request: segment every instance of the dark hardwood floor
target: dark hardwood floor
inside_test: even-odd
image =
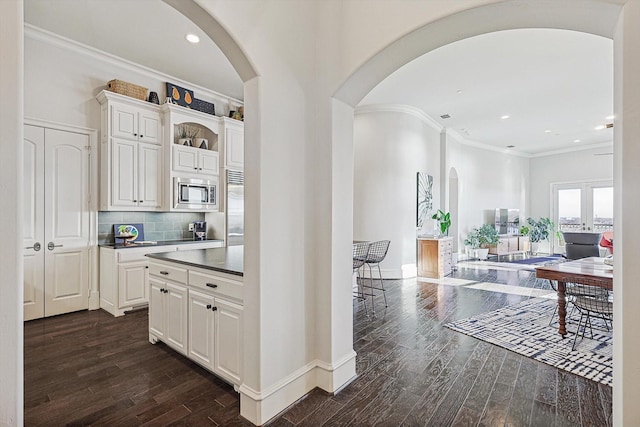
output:
[[[612,389],[442,327],[447,322],[523,301],[522,296],[407,280],[386,282],[389,308],[385,309],[381,296],[376,297],[376,317],[366,315],[362,304],[354,304],[354,348],[358,354],[356,379],[334,397],[316,389],[269,424],[277,426],[611,426]],[[252,425],[239,417],[239,400],[232,387],[162,344],[148,344],[147,313],[145,309],[116,319],[101,310],[75,313],[25,323],[25,426],[90,425],[131,426],[143,425],[246,426]],[[549,286],[528,272],[460,269],[452,276],[472,280],[538,288]]]

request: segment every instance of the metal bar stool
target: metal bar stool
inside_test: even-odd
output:
[[[385,307],[388,307],[384,285],[384,281],[381,274],[380,265],[379,265],[385,258],[390,244],[389,240],[374,241],[372,243],[365,261],[365,265],[369,267],[369,288],[371,292],[372,313],[375,314],[374,298],[374,294],[373,290],[381,290],[383,293],[385,303]],[[373,285],[373,280],[372,267],[377,267],[381,284],[380,288]]]
[[[356,283],[357,285],[357,291],[354,292],[353,296],[359,300],[364,302],[365,309],[365,313],[367,313],[366,300],[363,288],[362,279],[360,275],[360,269],[365,263],[370,250],[371,244],[370,242],[359,242],[353,244],[353,272],[357,273]]]

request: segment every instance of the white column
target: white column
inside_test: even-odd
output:
[[[12,230],[3,237],[3,243],[0,247],[0,341],[2,348],[0,352],[0,426],[19,426],[23,424],[23,298],[22,220],[23,201],[22,197],[23,165],[22,150],[23,142],[23,0],[2,0],[0,4],[0,84],[0,97],[3,101],[0,105],[0,193],[2,200],[0,207],[0,222],[4,230]]]
[[[640,370],[637,356],[640,352],[640,335],[637,330],[640,323],[640,311],[637,306],[640,299],[640,265],[637,261],[640,254],[640,228],[638,220],[640,216],[640,191],[638,187],[640,154],[640,35],[640,2],[630,1],[623,6],[614,40],[614,112],[616,116],[614,131],[614,192],[615,225],[614,310],[614,383],[613,414],[614,426],[631,426],[640,425],[640,406],[637,402],[640,397]]]

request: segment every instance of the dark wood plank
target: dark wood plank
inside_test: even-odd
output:
[[[375,295],[376,316],[365,313],[363,305],[354,305],[354,346],[357,350],[357,378],[335,396],[315,389],[269,424],[273,426],[317,426],[350,425],[354,426],[443,425],[465,426],[486,425],[526,426],[551,425],[566,426],[611,426],[612,400],[611,388],[553,368],[450,330],[443,326],[448,322],[524,301],[527,297],[422,282],[385,280],[389,307],[384,309],[381,294]],[[117,318],[99,311],[73,313],[25,323],[24,339],[25,359],[25,425],[95,425],[118,426],[157,425],[194,426],[250,426],[249,422],[240,417],[238,395],[231,386],[162,344],[148,344],[148,312],[142,310]],[[548,289],[548,285],[530,272],[460,269],[454,276],[479,282],[492,282],[537,289]]]

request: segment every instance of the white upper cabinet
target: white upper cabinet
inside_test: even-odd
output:
[[[125,139],[141,141],[154,144],[161,144],[161,123],[159,111],[154,111],[123,104],[112,103],[111,106],[112,129],[111,136]]]
[[[101,168],[100,210],[163,210],[163,188],[168,184],[163,173],[163,155],[160,107],[156,105],[106,91],[102,91],[97,97],[101,105],[101,142],[100,146]]]
[[[224,118],[224,148],[225,152],[224,161],[225,161],[224,165],[226,168],[243,170],[244,166],[244,123],[235,119]]]
[[[215,176],[219,176],[219,157],[217,152],[188,146],[173,144],[172,153],[172,171],[178,175],[182,172],[186,174],[193,174]]]

